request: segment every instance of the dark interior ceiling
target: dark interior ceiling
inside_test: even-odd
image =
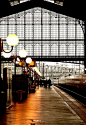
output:
[[[47,1],[39,0],[35,0],[27,1],[23,3],[20,3],[14,6],[11,6],[9,2],[10,0],[4,0],[0,0],[0,18],[13,14],[19,12],[35,7],[40,7],[51,10],[51,11],[55,11],[55,12],[63,14],[68,16],[73,17],[77,19],[79,19],[85,21],[85,1],[83,0],[79,1],[81,0],[64,0],[63,6],[58,5]],[[21,0],[16,0],[16,1],[20,1]],[[13,1],[15,0],[11,0],[12,1]],[[61,0],[57,0],[59,1]]]

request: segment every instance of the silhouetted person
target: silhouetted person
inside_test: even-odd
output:
[[[49,89],[51,85],[51,80],[49,79],[48,81],[49,85]]]

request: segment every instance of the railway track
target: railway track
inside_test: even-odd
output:
[[[56,87],[57,87],[65,92],[75,99],[79,102],[83,104],[85,107],[86,105],[86,96],[85,96],[73,91],[74,90],[70,90],[66,88],[59,85],[56,85]]]

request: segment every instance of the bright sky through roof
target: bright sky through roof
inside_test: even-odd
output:
[[[30,0],[20,0],[20,3],[26,2]]]
[[[79,68],[79,64],[70,63],[58,62],[46,62],[42,61],[41,63],[43,64],[44,62],[45,65],[52,66],[56,66],[61,65],[61,67],[76,68]],[[85,66],[80,64],[80,68],[85,68],[83,67]],[[37,63],[39,63],[38,61]]]

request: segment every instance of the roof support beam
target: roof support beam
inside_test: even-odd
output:
[[[0,18],[10,15],[23,11],[29,9],[36,7],[39,7],[47,9],[55,12],[58,13],[68,16],[78,19],[85,21],[85,15],[82,13],[86,13],[82,11],[84,10],[80,10],[77,6],[77,9],[73,8],[73,7],[69,7],[68,8],[64,6],[60,6],[56,4],[45,1],[39,0],[41,1],[37,0],[39,1],[30,1],[26,2],[13,6],[12,6],[8,8],[8,5],[6,9],[5,7],[7,6],[2,6],[0,7],[0,11],[2,11],[2,13],[0,13]],[[72,8],[74,9],[72,11]]]

